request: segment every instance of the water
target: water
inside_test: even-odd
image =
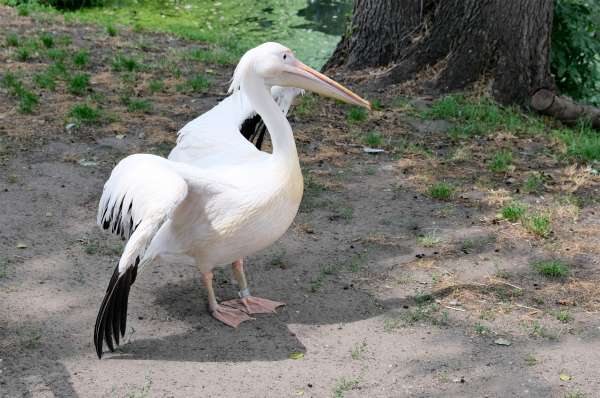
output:
[[[75,12],[78,16],[84,19],[110,23],[124,23],[177,33],[185,37],[211,42],[239,52],[265,41],[277,41],[293,49],[301,60],[314,67],[321,67],[332,52],[345,28],[352,11],[352,0],[213,0],[114,0],[109,6],[96,9],[85,9]]]

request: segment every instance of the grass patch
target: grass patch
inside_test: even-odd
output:
[[[486,335],[490,333],[490,328],[486,326],[479,322],[474,325],[474,330],[476,334],[482,335]]]
[[[360,360],[367,348],[367,344],[363,341],[362,343],[358,343],[353,346],[351,350],[351,358],[354,360]]]
[[[322,287],[328,276],[333,275],[336,273],[335,267],[331,265],[321,267],[317,276],[310,281],[310,291],[314,293],[318,291]]]
[[[165,86],[164,82],[161,80],[151,80],[148,85],[148,88],[150,92],[154,94],[155,93],[160,92],[164,90]]]
[[[79,122],[90,123],[96,122],[100,120],[102,113],[100,109],[92,107],[86,104],[78,104],[72,107],[69,114]]]
[[[489,164],[489,169],[496,173],[503,173],[507,172],[513,160],[511,151],[506,150],[502,150],[495,153],[491,160]]]
[[[363,143],[367,146],[373,148],[381,147],[383,143],[383,139],[380,133],[375,131],[371,131],[366,134],[363,138]]]
[[[586,123],[582,123],[575,129],[563,129],[554,132],[554,135],[563,142],[566,148],[565,153],[568,157],[587,162],[600,161],[600,135]]]
[[[538,360],[531,354],[528,354],[524,359],[525,364],[528,366],[534,366],[538,364]]]
[[[513,202],[503,207],[501,212],[502,218],[512,222],[515,222],[521,219],[525,213],[525,207],[521,204],[517,202]]]
[[[573,318],[569,311],[565,310],[562,310],[555,313],[555,316],[557,320],[563,323],[569,323]]]
[[[312,115],[316,109],[319,102],[319,98],[315,95],[308,93],[300,96],[296,99],[296,103],[292,110],[295,115],[303,116]]]
[[[550,218],[547,215],[538,213],[531,216],[524,220],[526,229],[538,236],[545,238],[549,236],[552,230]]]
[[[53,91],[56,89],[56,83],[54,75],[46,71],[47,72],[36,73],[33,77],[33,82],[37,87]]]
[[[73,64],[78,67],[81,68],[87,65],[88,65],[89,61],[89,52],[88,52],[84,50],[79,51],[73,55],[72,60]]]
[[[47,71],[54,76],[57,77],[59,76],[64,78],[68,77],[68,73],[67,68],[63,61],[61,60],[57,60],[49,66]]]
[[[443,182],[438,182],[429,187],[427,192],[430,197],[436,199],[445,201],[450,200],[454,193],[455,189],[451,184],[441,181]]]
[[[359,383],[358,379],[351,379],[341,378],[336,384],[333,391],[333,398],[343,398],[345,393],[354,389],[358,387]]]
[[[75,95],[83,95],[87,92],[89,88],[89,84],[90,76],[87,74],[79,73],[74,75],[69,79],[67,84],[68,92]]]
[[[541,174],[537,172],[534,172],[527,176],[522,188],[523,192],[528,193],[539,193],[543,190],[544,186],[544,180]]]
[[[112,69],[117,72],[124,71],[132,72],[141,69],[141,65],[134,58],[121,54],[117,54],[113,59],[111,63]]]
[[[125,96],[121,98],[123,104],[127,106],[127,111],[132,113],[136,112],[147,113],[152,110],[152,104],[149,100],[134,98],[132,98]]]
[[[347,115],[347,120],[352,123],[359,123],[367,120],[368,116],[367,110],[361,107],[351,107],[348,112]]]
[[[544,276],[550,278],[561,278],[565,277],[569,274],[569,270],[568,266],[559,260],[540,260],[542,261],[537,261],[531,264],[534,269],[539,273]]]
[[[114,37],[118,35],[118,29],[113,25],[110,25],[106,26],[106,31],[109,37]]]
[[[6,35],[5,42],[7,47],[19,47],[20,41],[19,36],[15,33],[12,32]]]
[[[185,57],[188,59],[195,60],[200,62],[223,65],[228,65],[233,64],[238,60],[234,55],[222,48],[218,47],[219,48],[210,49],[198,48],[186,53]]]
[[[440,243],[441,243],[442,240],[439,236],[435,235],[437,234],[433,231],[417,237],[417,244],[424,247],[429,248],[433,247]]]
[[[25,47],[21,47],[17,49],[16,54],[16,58],[18,61],[25,62],[31,58],[31,54],[29,49]]]
[[[14,74],[7,72],[2,79],[0,83],[8,91],[10,95],[19,98],[19,112],[28,114],[33,112],[33,108],[38,104],[39,100],[38,96],[26,88],[23,84]]]
[[[184,83],[177,86],[177,90],[181,92],[185,92],[190,93],[194,92],[199,93],[206,92],[210,88],[212,84],[210,80],[203,75],[199,74],[189,79]]]
[[[63,62],[67,57],[67,52],[62,49],[52,48],[47,50],[46,54],[51,60],[55,61],[59,61]]]
[[[54,38],[51,34],[47,33],[43,33],[39,35],[40,40],[44,46],[44,47],[49,48],[53,48],[55,44],[54,39]]]

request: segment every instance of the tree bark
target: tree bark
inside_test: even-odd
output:
[[[551,90],[541,89],[536,92],[532,97],[531,104],[534,109],[539,112],[556,118],[567,125],[575,125],[579,120],[588,119],[594,129],[600,129],[600,109],[592,106],[578,104],[566,97],[557,96]]]
[[[470,84],[481,79],[490,80],[493,97],[503,104],[516,103],[524,106],[528,104],[533,93],[542,88],[555,89],[554,81],[550,72],[549,59],[554,4],[551,0],[356,0],[351,31],[341,42],[326,67],[343,67],[354,69],[370,66],[386,65],[391,63],[396,64],[381,81],[382,84],[395,83],[413,78],[417,72],[432,66],[436,72],[433,86],[443,92],[463,89]]]

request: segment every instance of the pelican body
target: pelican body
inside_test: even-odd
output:
[[[96,352],[101,359],[104,341],[112,352],[125,332],[129,291],[139,270],[152,262],[185,259],[193,261],[199,269],[208,294],[209,311],[213,317],[229,326],[236,327],[252,314],[273,312],[282,303],[251,296],[244,273],[243,258],[269,246],[284,234],[293,221],[302,199],[303,180],[291,127],[285,116],[294,97],[304,89],[360,106],[369,108],[370,104],[349,90],[297,60],[291,50],[277,43],[265,43],[247,52],[236,67],[230,89],[231,95],[205,114],[190,122],[180,131],[177,144],[167,159],[149,154],[135,154],[124,159],[114,168],[101,196],[97,220],[98,224],[128,240],[118,264],[111,278],[97,317],[94,333]],[[231,263],[240,289],[239,299],[218,303],[212,286],[213,268]],[[269,132],[273,149],[271,154],[259,150],[265,129]],[[256,146],[248,139],[257,134]]]

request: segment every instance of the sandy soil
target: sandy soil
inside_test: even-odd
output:
[[[406,86],[369,94],[385,105],[360,124],[348,124],[344,108],[329,102],[308,100],[310,112],[295,112],[292,118],[308,183],[301,211],[289,232],[271,248],[248,259],[250,283],[255,294],[288,303],[275,315],[258,317],[235,330],[220,324],[207,315],[205,296],[197,270],[180,264],[161,264],[141,274],[131,292],[127,336],[118,351],[98,361],[92,345],[93,323],[122,243],[95,227],[96,206],[103,184],[115,162],[128,154],[143,151],[165,153],[182,124],[211,107],[224,94],[231,68],[178,61],[172,50],[186,51],[198,45],[161,35],[139,34],[124,30],[113,39],[96,27],[20,17],[8,8],[0,8],[3,41],[8,31],[32,36],[41,30],[74,38],[69,48],[89,48],[91,55],[92,92],[104,94],[101,105],[116,115],[110,120],[65,131],[67,108],[82,99],[59,90],[41,93],[40,105],[31,116],[18,113],[15,99],[2,92],[0,96],[0,303],[0,397],[600,397],[600,292],[598,179],[582,168],[547,154],[557,144],[546,137],[520,138],[504,133],[459,144],[447,137],[445,123],[421,121],[388,104]],[[134,51],[142,40],[153,47],[139,55],[148,62],[166,57],[182,64],[184,78],[176,78],[156,69],[137,73],[136,93],[152,100],[152,112],[129,114],[119,104],[120,77],[105,64],[113,51]],[[553,233],[546,239],[536,237],[518,224],[497,219],[496,213],[511,196],[552,213]],[[498,177],[481,164],[492,148],[517,147],[516,169]],[[196,69],[213,71],[214,86],[205,94],[179,94],[173,87]],[[541,277],[530,265],[533,260],[558,257],[570,265],[571,275],[558,280]],[[14,61],[12,48],[3,47],[2,71],[19,69],[26,83],[32,71],[49,63],[41,56],[23,64]],[[516,189],[532,168],[553,177],[540,195],[525,195]],[[385,135],[387,154],[373,155],[362,152],[360,132],[379,130]],[[429,182],[446,179],[460,187],[451,201],[438,201],[425,194]],[[235,297],[229,269],[218,274],[217,294],[222,298]],[[164,93],[148,94],[145,83],[153,75],[164,76],[167,86]],[[473,155],[465,161],[450,160],[448,155],[466,146]],[[567,192],[582,200],[575,210],[559,201]],[[400,140],[417,145],[400,153],[392,143]],[[570,320],[558,321],[557,311],[568,311]],[[426,107],[430,99],[421,97],[414,106]]]

